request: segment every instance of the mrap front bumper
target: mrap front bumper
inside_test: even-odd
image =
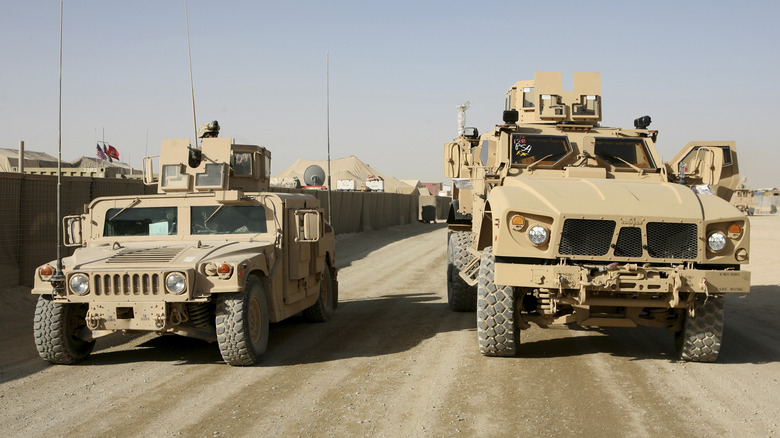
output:
[[[622,264],[616,263],[601,266],[551,265],[535,265],[501,262],[497,261],[495,267],[495,284],[525,288],[544,289],[552,292],[559,291],[558,296],[566,296],[572,298],[575,305],[678,308],[688,307],[695,294],[749,293],[750,289],[750,272],[735,270],[709,270],[686,268],[682,266],[670,267],[645,266],[629,263]]]

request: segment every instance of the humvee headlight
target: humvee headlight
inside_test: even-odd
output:
[[[535,225],[529,229],[528,234],[529,240],[535,245],[540,245],[546,242],[548,238],[548,231],[543,226]]]
[[[724,249],[726,245],[727,241],[725,234],[720,231],[718,231],[711,234],[708,238],[707,244],[710,250],[714,252],[718,252]]]
[[[89,291],[89,281],[87,276],[83,274],[75,274],[70,277],[69,284],[72,292],[78,295],[86,295]]]
[[[166,288],[168,292],[175,294],[179,294],[183,293],[186,289],[186,280],[183,274],[177,272],[173,272],[168,274],[166,278]]]

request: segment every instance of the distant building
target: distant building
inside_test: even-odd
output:
[[[105,178],[142,178],[142,171],[134,168],[127,164],[116,161],[112,162],[103,161],[97,158],[83,157],[69,162],[63,161],[61,165],[63,176],[79,176]],[[58,167],[57,159],[45,153],[24,150],[24,174],[56,175]],[[0,148],[0,172],[6,172],[19,173],[19,153],[17,149]]]

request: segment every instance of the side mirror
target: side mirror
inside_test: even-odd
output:
[[[295,242],[317,242],[322,236],[323,231],[322,226],[322,213],[317,210],[295,210],[296,233]]]
[[[72,247],[81,246],[83,245],[82,226],[82,220],[81,216],[77,216],[67,216],[63,217],[63,242],[65,246]]]
[[[158,181],[154,174],[154,167],[153,158],[157,157],[159,156],[146,156],[142,158],[143,177],[143,181],[145,185],[156,185]]]

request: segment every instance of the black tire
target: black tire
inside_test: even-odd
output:
[[[247,280],[244,292],[219,295],[217,299],[216,316],[216,330],[217,340],[222,357],[228,365],[238,366],[253,365],[258,362],[267,347],[269,334],[269,325],[268,308],[262,284],[258,277],[251,274]]]
[[[324,272],[323,279],[320,283],[320,291],[318,299],[315,304],[308,308],[303,310],[302,314],[306,320],[313,322],[324,322],[329,320],[333,313],[335,306],[335,298],[333,290],[332,278],[330,272],[330,268],[326,265]]]
[[[515,306],[514,298],[515,292],[514,287],[497,285],[494,281],[494,273],[495,259],[493,254],[492,247],[485,247],[481,258],[478,279],[477,317],[477,329],[480,352],[486,356],[513,356],[517,354],[520,338],[520,332],[517,328],[514,320]]]
[[[467,232],[453,232],[449,238],[448,247],[447,285],[448,299],[448,304],[451,310],[461,312],[472,312],[476,310],[477,302],[477,286],[471,286],[462,279],[459,274],[461,270],[465,267],[470,257],[468,249],[471,243],[471,233]]]
[[[73,364],[86,358],[91,354],[96,341],[85,341],[79,337],[79,333],[86,328],[85,318],[88,308],[88,304],[55,303],[50,296],[42,295],[38,299],[35,312],[34,323],[34,334],[36,346],[41,358],[53,364]]]
[[[687,361],[708,362],[716,361],[720,351],[724,320],[724,295],[712,295],[706,296],[698,293],[694,299],[694,316],[690,317],[685,311],[682,330],[675,334],[675,346],[679,359]]]

